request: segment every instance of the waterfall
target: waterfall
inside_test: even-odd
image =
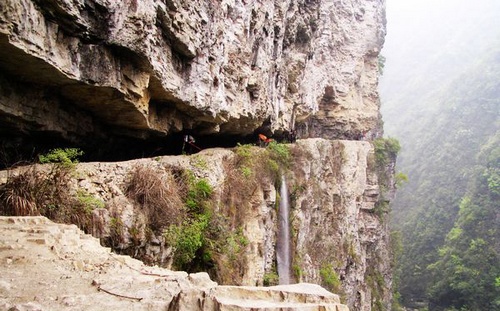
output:
[[[278,215],[278,225],[277,248],[277,267],[279,279],[279,284],[290,284],[290,270],[291,262],[290,239],[289,210],[289,199],[287,186],[285,177],[283,174],[282,177],[280,191],[280,201]]]

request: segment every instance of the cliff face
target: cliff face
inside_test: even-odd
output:
[[[258,128],[279,132],[290,130],[295,124],[303,137],[349,138],[370,130],[372,135],[380,134],[379,99],[376,89],[378,76],[377,57],[385,36],[384,4],[382,0],[360,1],[320,0],[274,1],[150,0],[145,1],[71,0],[5,0],[0,5],[0,117],[5,126],[3,133],[35,132],[80,143],[93,134],[93,140],[121,135],[144,138],[192,129],[199,135],[222,134],[248,135]]]
[[[156,264],[171,268],[183,246],[171,240],[167,226],[160,227],[158,217],[152,217],[147,205],[131,198],[130,191],[138,183],[133,176],[138,167],[147,167],[156,172],[169,195],[168,199],[173,201],[176,181],[169,177],[182,171],[189,172],[198,180],[206,180],[213,190],[209,203],[203,204],[211,216],[209,227],[201,230],[205,240],[191,260],[199,263],[182,266],[187,269],[208,271],[218,283],[234,285],[257,285],[276,284],[272,277],[276,275],[278,218],[277,211],[279,196],[276,175],[260,174],[268,168],[259,164],[266,161],[268,150],[256,147],[249,148],[247,158],[241,158],[242,146],[233,151],[226,149],[209,149],[192,156],[174,156],[115,163],[83,163],[78,165],[72,179],[68,181],[72,192],[81,198],[81,193],[106,203],[102,207],[90,209],[92,224],[85,228],[118,252],[132,255],[150,264]],[[290,145],[291,165],[284,173],[289,189],[292,256],[292,282],[304,282],[320,284],[339,294],[351,310],[371,310],[375,306],[388,306],[391,298],[391,274],[388,231],[378,204],[383,200],[378,175],[373,147],[369,142],[308,139]],[[149,183],[147,195],[153,196],[160,184]],[[183,235],[189,236],[192,228],[183,220]],[[76,222],[82,225],[83,217],[81,212]],[[151,173],[142,169],[142,178]],[[202,262],[204,257],[209,257],[208,261]],[[46,167],[37,170],[46,172]],[[247,159],[254,159],[251,165]],[[177,203],[176,210],[181,208]]]
[[[381,136],[378,94],[376,90],[378,75],[378,55],[385,35],[384,0],[221,1],[205,0],[194,1],[30,0],[4,0],[0,5],[0,134],[8,150],[36,143],[70,142],[82,147],[101,144],[103,151],[122,141],[127,148],[141,150],[136,141],[165,141],[188,130],[199,137],[210,137],[212,141],[232,135],[239,138],[261,132],[278,136],[296,127],[301,140],[290,146],[291,158],[281,165],[294,164],[283,171],[290,190],[293,266],[293,281],[317,283],[339,293],[352,310],[366,310],[389,305],[391,281],[387,230],[378,207],[383,200],[372,143],[358,140],[364,132],[367,139]],[[209,263],[212,277],[224,284],[261,285],[275,282],[277,214],[279,172],[275,161],[268,162],[264,148],[209,149],[192,156],[162,157],[115,163],[81,163],[75,175],[63,175],[80,210],[58,215],[81,225],[91,218],[93,224],[85,228],[117,250],[165,267],[186,264],[175,255],[180,246],[168,244],[175,231],[164,231],[171,225],[182,225],[191,230],[206,229],[207,220],[197,213],[211,210],[211,239],[226,242],[214,245]],[[165,184],[155,202],[182,209],[187,207],[191,223],[177,223],[176,208],[160,214],[145,203],[149,198],[134,187],[130,176],[144,177],[141,171],[157,177],[154,185]],[[185,189],[191,178],[206,180],[211,190],[210,205],[198,201],[197,194]],[[62,205],[40,206],[55,215]],[[105,207],[88,202],[89,196],[103,202]],[[40,169],[53,177],[55,173],[45,166]],[[193,201],[177,197],[176,189]],[[179,177],[188,170],[192,177]],[[185,269],[197,270],[200,266],[190,266]],[[37,172],[31,177],[40,180]]]

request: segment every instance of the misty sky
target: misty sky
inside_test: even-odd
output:
[[[500,0],[387,0],[387,27],[388,31],[383,52],[384,56],[405,57],[404,53],[412,53],[404,49],[416,49],[429,51],[447,48],[446,44],[454,44],[456,49],[466,48],[473,49],[475,45],[479,48],[484,37],[497,36],[500,41]]]
[[[382,112],[385,124],[386,134],[396,135],[395,122],[401,122],[400,106],[407,105],[409,109],[422,110],[429,106],[426,100],[426,107],[422,106],[424,97],[432,95],[433,90],[446,83],[448,79],[464,71],[476,61],[481,59],[485,51],[500,49],[500,0],[386,0],[387,14],[387,35],[382,54],[386,59],[384,73],[380,81],[379,88],[382,101]]]
[[[500,0],[495,0],[387,0],[387,23],[388,33],[386,39],[386,49],[390,49],[396,46],[403,45],[414,38],[418,38],[422,45],[431,44],[439,44],[439,40],[446,40],[447,37],[451,37],[458,32],[460,33],[468,28],[477,30],[481,29],[485,32],[495,32],[496,30],[490,28],[496,25],[491,23],[497,18],[496,26],[500,27]]]

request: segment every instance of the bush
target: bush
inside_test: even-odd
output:
[[[190,212],[199,213],[203,213],[206,208],[206,202],[211,196],[213,192],[212,186],[208,182],[206,179],[196,179],[192,173],[188,173],[187,180],[188,187],[186,199],[186,206]]]
[[[180,206],[185,206],[187,210],[181,223],[171,223],[163,232],[166,243],[174,248],[174,252],[173,259],[175,268],[191,272],[206,271],[208,266],[212,265],[212,253],[214,250],[214,246],[220,238],[219,233],[219,225],[214,225],[214,219],[210,204],[209,205],[213,191],[212,187],[206,179],[197,179],[191,171],[184,171],[178,181],[184,188],[185,197],[184,202],[180,202]]]
[[[271,142],[270,142],[267,148],[266,148],[270,154],[270,158],[274,160],[279,164],[285,167],[288,167],[290,163],[291,157],[290,152],[289,145],[285,144],[281,144],[274,141],[273,141]]]
[[[375,152],[377,164],[381,166],[384,166],[391,162],[395,160],[401,148],[399,141],[397,139],[389,137],[388,139],[383,138],[379,138],[374,141]]]
[[[39,162],[43,164],[48,163],[60,163],[64,165],[70,165],[78,163],[78,157],[83,155],[83,151],[77,148],[66,148],[64,149],[58,148],[50,150],[46,155],[39,155]]]
[[[239,256],[241,252],[249,243],[248,239],[245,236],[241,227],[234,232],[229,233],[226,239],[225,238],[225,243],[222,247],[222,251],[227,255],[229,259],[233,261],[238,260]]]
[[[252,150],[251,152],[252,145],[247,144],[243,145],[242,145],[238,143],[237,147],[235,149],[235,153],[240,157],[245,160],[246,160],[250,159],[252,155]]]
[[[279,278],[278,274],[274,271],[270,271],[272,272],[266,273],[264,274],[263,281],[263,285],[266,286],[271,286],[278,285],[279,283]]]
[[[172,227],[175,239],[175,247],[174,264],[177,268],[188,270],[186,268],[195,258],[197,251],[204,245],[205,241],[204,235],[209,222],[209,217],[206,215],[201,215],[196,219],[185,222],[182,226]]]
[[[395,174],[395,183],[398,188],[402,186],[409,181],[408,177],[405,173],[399,172]]]
[[[338,275],[331,264],[324,264],[320,269],[320,277],[321,275],[323,285],[328,289],[333,292],[337,293],[340,291],[341,287],[341,283]]]
[[[299,280],[301,279],[303,275],[303,271],[301,265],[297,264],[293,264],[292,267],[293,274],[296,279]]]
[[[77,199],[79,203],[85,211],[90,213],[91,212],[95,209],[99,208],[103,208],[105,207],[105,203],[101,200],[95,197],[83,190],[78,190],[77,193]]]
[[[375,207],[373,208],[372,212],[378,216],[383,220],[384,216],[390,212],[390,208],[389,201],[381,199],[375,203]]]
[[[253,172],[251,168],[244,166],[240,168],[241,174],[242,172],[243,177],[248,178],[250,178],[253,174]]]

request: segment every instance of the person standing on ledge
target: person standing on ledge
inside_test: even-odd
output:
[[[291,143],[295,143],[297,138],[297,134],[295,129],[292,129],[289,134],[289,142]]]
[[[184,135],[183,142],[183,146],[182,151],[183,149],[183,154],[192,154],[194,150],[193,148],[195,147],[198,148],[194,145],[195,141],[194,136],[186,134],[188,135]]]

